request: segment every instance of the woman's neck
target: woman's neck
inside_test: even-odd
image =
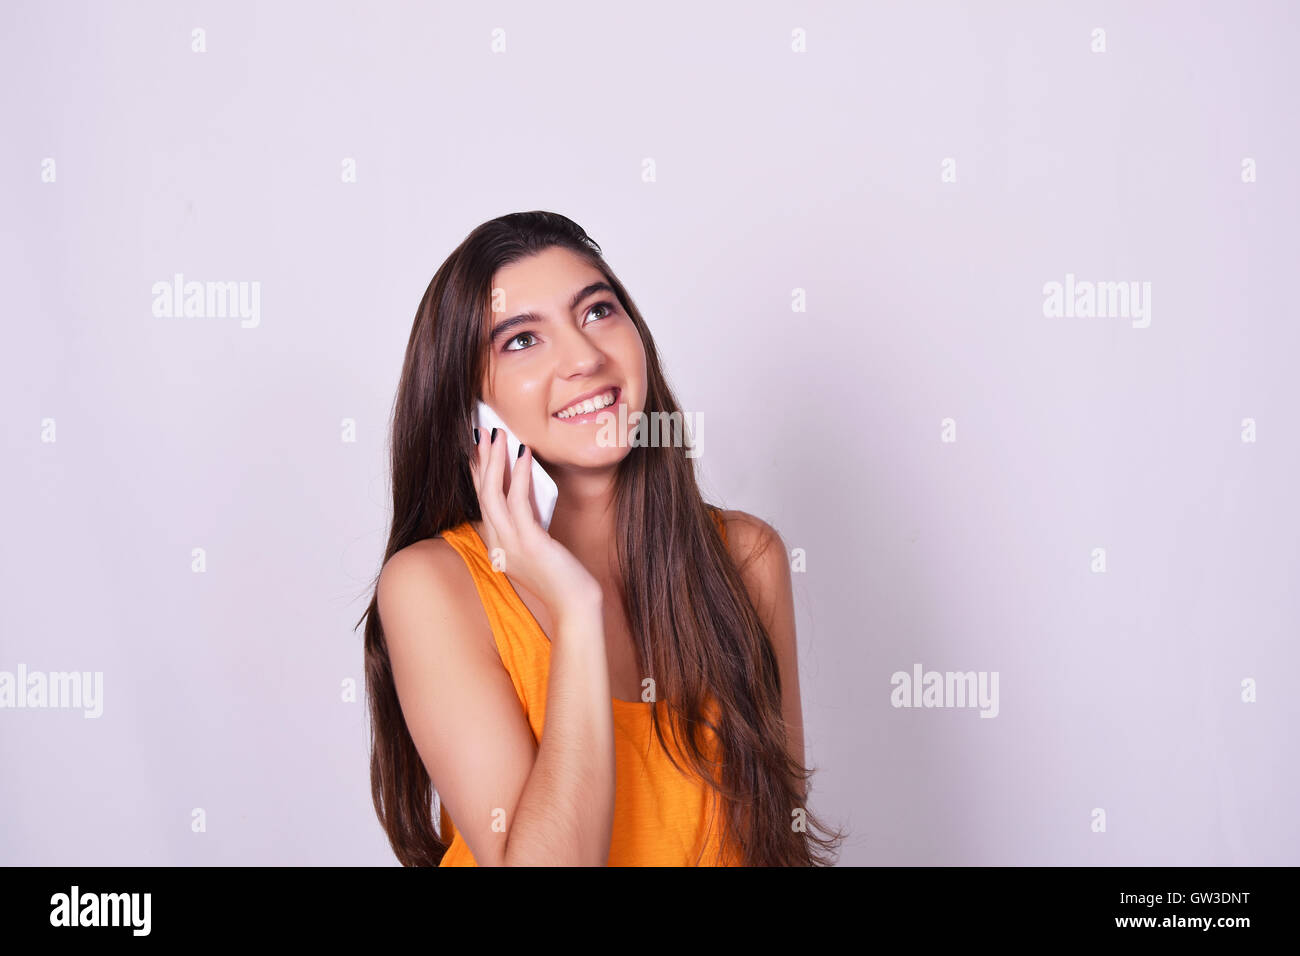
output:
[[[614,470],[599,472],[564,472],[554,475],[558,490],[558,498],[548,531],[553,538],[562,544],[604,585],[611,578],[616,554],[616,510],[614,506]]]

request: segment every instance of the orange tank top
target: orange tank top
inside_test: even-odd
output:
[[[741,865],[735,843],[723,847],[719,800],[709,783],[693,773],[673,740],[665,702],[630,702],[612,698],[616,777],[613,823],[608,866],[648,866]],[[467,522],[440,534],[465,560],[485,609],[502,663],[508,671],[536,742],[542,738],[548,685],[550,640],[504,574],[493,569],[488,550],[472,524]],[[449,846],[439,866],[477,866],[467,843],[456,830],[445,807],[440,812],[442,842]],[[675,769],[656,738],[650,715],[650,707],[658,707],[665,738],[683,770]],[[725,527],[720,510],[710,509],[725,542]],[[714,740],[706,728],[706,744]],[[717,751],[705,751],[712,760]]]

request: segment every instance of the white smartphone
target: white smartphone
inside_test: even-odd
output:
[[[541,526],[548,530],[558,497],[558,489],[554,481],[533,456],[531,464],[531,485],[532,499]],[[510,431],[496,412],[484,402],[478,400],[473,418],[473,425],[479,429],[480,441],[490,441],[491,429],[496,428],[503,433],[497,440],[506,439],[508,457],[506,468],[512,468],[517,459],[520,442]]]

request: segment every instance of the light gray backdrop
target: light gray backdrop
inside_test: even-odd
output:
[[[577,3],[9,3],[0,12],[0,275],[5,285],[2,671],[14,692],[0,713],[0,862],[20,864],[395,864],[370,805],[360,630],[388,523],[386,425],[414,310],[436,266],[475,224],[511,210],[556,209],[586,226],[646,313],[683,406],[706,421],[700,477],[715,502],[768,519],[806,562],[794,573],[807,742],[816,811],[850,829],[843,864],[1298,864],[1299,389],[1297,385],[1297,12],[1293,4]],[[915,669],[997,677],[997,707],[898,707],[892,676]],[[27,683],[68,671],[103,678],[94,718],[70,696],[37,707]],[[205,316],[165,313],[175,276],[251,297]]]

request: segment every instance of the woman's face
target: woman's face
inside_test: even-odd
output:
[[[548,470],[568,467],[599,468],[615,465],[627,454],[632,414],[644,410],[647,388],[645,352],[637,330],[600,271],[569,249],[553,247],[504,267],[495,274],[489,323],[492,328],[484,400]],[[567,421],[557,415],[589,396],[594,399],[595,412]],[[613,390],[616,401],[602,410],[596,398]],[[621,432],[618,418],[610,428],[603,412],[621,415],[626,426]]]

